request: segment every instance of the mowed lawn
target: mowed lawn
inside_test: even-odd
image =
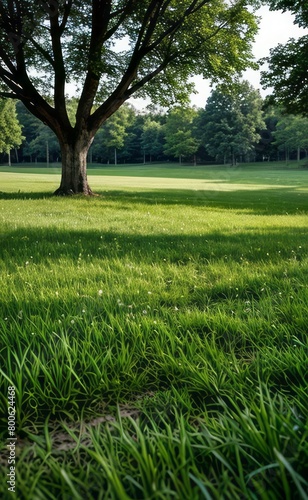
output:
[[[90,198],[57,198],[50,195],[59,186],[59,169],[0,168],[0,363],[1,395],[0,404],[2,440],[0,466],[8,473],[7,414],[8,386],[16,387],[16,497],[23,499],[228,499],[307,499],[308,441],[307,397],[308,365],[307,215],[308,209],[308,170],[272,165],[246,168],[158,166],[106,167],[89,171],[90,186],[101,196]],[[0,483],[2,498],[11,498],[4,473]]]

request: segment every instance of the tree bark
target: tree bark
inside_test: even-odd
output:
[[[55,191],[54,195],[60,196],[64,196],[77,194],[90,195],[95,195],[88,184],[87,175],[87,155],[93,139],[88,138],[84,138],[74,141],[60,141],[62,160],[62,174],[60,187]]]

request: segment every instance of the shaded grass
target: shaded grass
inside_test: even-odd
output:
[[[54,199],[45,195],[3,194],[0,200],[1,237],[0,290],[1,425],[6,439],[7,385],[16,386],[18,452],[17,479],[18,498],[109,498],[113,499],[218,498],[307,498],[307,335],[307,201],[291,188],[203,194],[186,191],[106,191],[103,197],[94,199]],[[0,459],[3,466],[7,465],[4,445]],[[6,496],[5,479],[0,486]]]

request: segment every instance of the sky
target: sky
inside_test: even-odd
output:
[[[283,13],[280,11],[271,11],[265,6],[259,9],[258,14],[261,18],[259,25],[259,31],[256,37],[253,48],[253,52],[256,60],[268,56],[270,48],[276,47],[279,43],[286,43],[289,38],[298,38],[308,33],[308,30],[303,29],[293,24],[294,18],[289,12]],[[200,108],[205,106],[207,98],[209,97],[211,90],[209,82],[200,77],[192,78],[195,83],[198,93],[191,96],[191,104]],[[254,87],[259,89],[263,98],[269,90],[265,92],[260,85],[260,70],[248,70],[243,74],[243,78],[249,81]],[[133,105],[140,109],[148,104],[140,99],[135,99],[130,101]]]

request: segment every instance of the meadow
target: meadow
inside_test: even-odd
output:
[[[48,169],[30,167],[0,167],[0,394],[1,436],[0,463],[3,473],[0,480],[1,498],[13,498],[7,487],[8,387],[15,386],[16,422],[16,498],[28,500],[81,499],[135,500],[308,499],[308,443],[307,393],[308,371],[308,321],[307,254],[308,170],[277,165],[226,167],[189,167],[169,164],[158,166],[112,166],[89,169],[90,186],[101,196],[90,198],[55,198],[51,194],[59,185],[59,168],[55,165]]]

